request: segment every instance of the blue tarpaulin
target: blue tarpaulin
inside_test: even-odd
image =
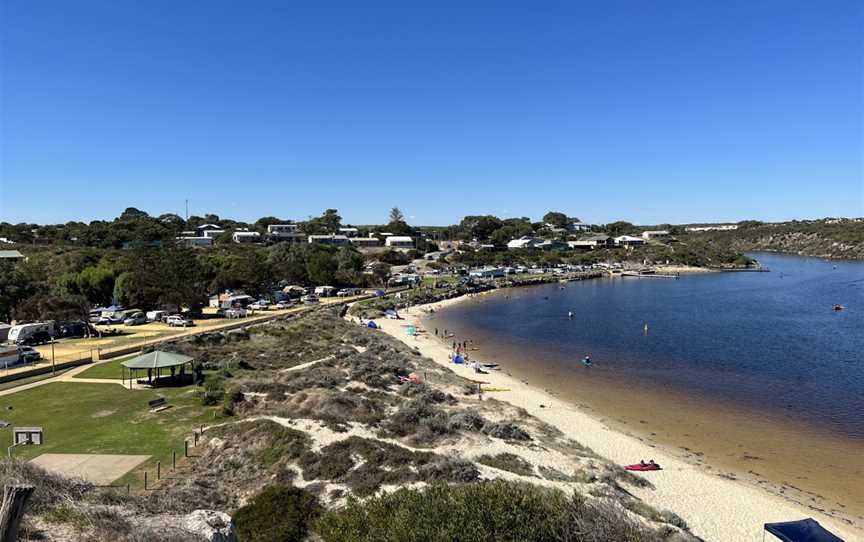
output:
[[[816,521],[810,518],[804,520],[787,522],[769,523],[764,525],[765,530],[785,542],[842,542],[844,541],[825,529]]]
[[[373,321],[369,321],[367,324],[367,327],[372,329],[376,329],[378,328],[377,324]]]
[[[464,358],[462,357],[463,356],[457,355],[452,358],[453,363],[460,364],[464,364],[465,362]]]

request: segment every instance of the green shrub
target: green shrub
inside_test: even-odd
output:
[[[422,540],[427,541],[531,541],[548,540],[553,531],[550,527],[565,520],[566,497],[560,492],[552,492],[526,485],[500,482],[451,486],[436,484],[422,492],[404,489],[362,502],[351,501],[344,509],[328,513],[318,525],[317,532],[325,542],[396,541]]]
[[[266,488],[248,504],[237,511],[233,518],[239,539],[245,542],[299,542],[307,539],[310,522],[320,514],[320,506],[315,496],[300,488],[278,485],[274,485]]]
[[[535,476],[533,465],[517,455],[510,453],[501,453],[496,455],[482,455],[476,459],[477,462],[494,468],[511,472],[523,476]]]

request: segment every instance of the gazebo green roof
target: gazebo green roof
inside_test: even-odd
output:
[[[128,369],[151,369],[164,368],[183,365],[193,361],[192,357],[170,352],[160,351],[154,351],[122,362],[122,365]]]

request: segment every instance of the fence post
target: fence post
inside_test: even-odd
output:
[[[188,440],[184,440],[184,457],[188,457]]]
[[[144,474],[144,489],[147,490],[148,488],[148,473],[145,469]]]
[[[176,450],[172,450],[172,470],[176,470]]]
[[[161,461],[157,461],[156,468],[157,476],[157,480],[160,480],[161,478]]]

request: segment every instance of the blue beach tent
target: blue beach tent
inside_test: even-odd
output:
[[[465,362],[464,358],[462,357],[463,356],[457,355],[452,358],[453,363],[460,364],[464,364]]]
[[[369,321],[367,324],[367,327],[373,329],[378,329],[378,328],[377,324],[373,321]]]
[[[784,542],[843,542],[843,540],[825,529],[818,522],[811,518],[808,518],[803,520],[786,522],[767,523],[763,526],[765,530]]]

